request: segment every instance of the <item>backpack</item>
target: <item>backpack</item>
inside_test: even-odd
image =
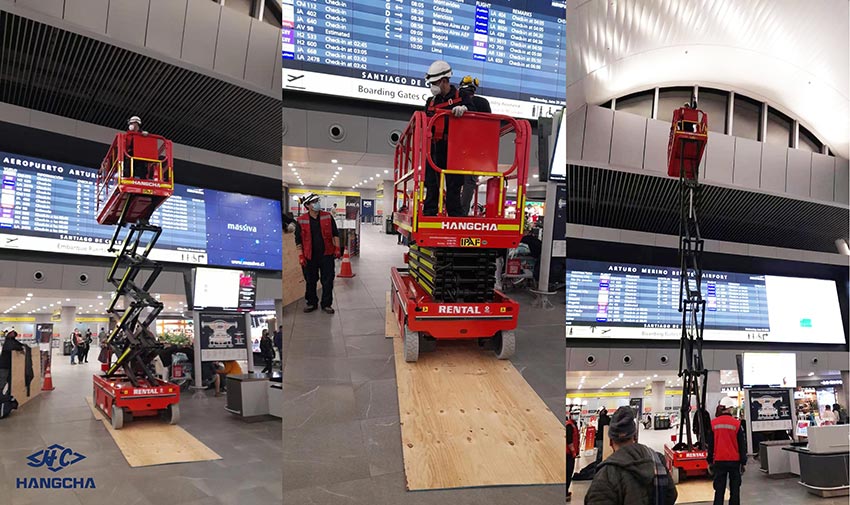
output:
[[[653,505],[665,505],[665,498],[666,490],[671,478],[666,467],[664,456],[655,451],[652,451],[655,462],[655,475],[653,478],[652,490],[650,503]]]
[[[0,401],[0,419],[6,418],[10,415],[12,411],[18,408],[19,404],[17,400],[11,396],[6,400]]]

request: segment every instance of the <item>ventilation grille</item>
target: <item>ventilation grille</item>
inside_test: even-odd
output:
[[[77,34],[6,12],[0,12],[0,101],[43,112],[115,129],[125,129],[128,116],[142,116],[144,127],[177,143],[276,165],[280,163],[281,123],[281,101],[227,82]]]
[[[708,185],[703,185],[700,216],[701,235],[706,239],[835,253],[835,240],[850,236],[850,210],[840,207],[751,192]],[[678,184],[677,179],[573,165],[568,165],[567,186],[568,223],[671,235],[679,235]]]

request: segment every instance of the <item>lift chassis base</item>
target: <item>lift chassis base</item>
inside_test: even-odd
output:
[[[676,450],[665,444],[664,450],[666,465],[674,482],[677,483],[682,479],[688,477],[697,477],[707,475],[709,466],[707,459],[709,452],[697,449],[687,450]]]
[[[133,418],[150,417],[164,415],[169,424],[176,424],[179,420],[179,410],[180,388],[176,385],[159,379],[155,383],[145,380],[138,380],[140,385],[134,386],[125,375],[118,375],[110,377],[95,375],[93,379],[93,399],[95,406],[109,418],[114,429],[121,429],[126,422],[130,422]]]
[[[404,341],[404,357],[407,362],[418,361],[419,351],[431,347],[439,340],[462,340],[477,339],[482,345],[487,340],[492,339],[497,358],[506,360],[515,353],[515,330],[517,326],[519,305],[498,290],[494,291],[493,301],[481,303],[457,303],[435,302],[410,275],[408,269],[393,267],[391,271],[391,305]]]

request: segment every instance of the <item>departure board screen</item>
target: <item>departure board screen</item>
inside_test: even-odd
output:
[[[706,303],[704,333],[705,340],[843,344],[845,339],[836,283],[830,280],[725,272],[703,271],[701,291]],[[578,260],[570,259],[566,276],[566,321],[568,338],[667,339],[681,338],[682,315],[679,311],[680,273],[678,268]]]
[[[93,169],[0,152],[2,160],[2,187],[0,191],[0,244],[2,248],[85,255],[112,256],[107,250],[115,227],[97,224],[96,181],[97,171]],[[238,268],[281,270],[282,259],[280,202],[263,198],[175,184],[174,194],[162,204],[152,216],[150,222],[164,229],[151,255],[152,259],[170,262]]]
[[[453,68],[452,83],[456,85],[465,74],[477,77],[481,83],[477,93],[490,101],[492,112],[528,118],[550,115],[566,104],[566,13],[564,0],[496,0],[487,2],[468,0],[282,0],[283,18],[282,36],[283,88],[362,99],[421,105],[431,96],[424,77],[429,66],[434,60],[446,60]]]

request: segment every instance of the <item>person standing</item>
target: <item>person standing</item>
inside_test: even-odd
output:
[[[595,437],[595,446],[597,451],[596,456],[596,463],[599,464],[602,460],[603,447],[604,429],[605,426],[609,426],[611,418],[608,415],[607,409],[604,406],[599,410],[597,424],[597,429]]]
[[[25,352],[23,344],[17,340],[17,332],[14,330],[6,330],[4,334],[2,345],[0,348],[0,401],[5,401],[6,391],[6,385],[10,383],[12,356],[12,352],[16,351],[21,353]]]
[[[90,350],[93,339],[92,333],[91,329],[87,328],[84,338],[84,344],[82,357],[87,364],[88,362],[88,354]]]
[[[728,397],[722,399],[718,409],[718,416],[711,422],[712,434],[708,448],[708,462],[714,478],[714,505],[723,505],[728,476],[730,495],[729,505],[740,505],[740,488],[743,474],[746,468],[747,456],[746,434],[740,421],[731,416],[734,400]]]
[[[317,291],[317,283],[321,281],[322,288],[321,309],[328,314],[333,314],[333,283],[335,275],[335,266],[334,259],[341,257],[338,228],[333,217],[330,213],[320,210],[319,199],[318,195],[311,193],[302,198],[302,203],[308,211],[297,218],[298,225],[295,232],[295,242],[306,283],[305,305],[304,312],[312,312],[318,308],[319,302]]]
[[[462,78],[458,90],[464,102],[471,101],[475,107],[469,109],[474,112],[487,113],[491,113],[491,107],[488,100],[475,94],[480,83],[478,79],[468,75]],[[463,177],[461,196],[462,215],[468,216],[471,208],[471,203],[474,197],[478,182],[478,176],[467,175]]]
[[[580,452],[580,433],[575,421],[569,412],[566,421],[566,502],[571,501],[571,494],[570,487],[573,475],[575,471],[575,462]]]
[[[610,419],[608,438],[614,453],[599,465],[585,499],[585,505],[674,505],[678,496],[676,487],[669,475],[663,456],[650,448],[637,442],[637,425],[633,408],[627,406],[621,406]]]
[[[277,350],[282,361],[282,345],[283,327],[284,326],[280,325],[273,335],[273,341],[275,349]]]
[[[77,341],[77,334],[78,332],[76,327],[70,335],[71,346],[72,344],[70,364],[75,366],[75,359],[78,358],[80,352]]]
[[[107,343],[108,335],[105,330],[104,328],[100,328],[100,330],[98,334],[98,343],[100,348],[102,348],[106,347]]]
[[[260,344],[260,352],[265,362],[265,366],[261,373],[271,375],[273,368],[273,363],[275,355],[273,340],[270,338],[268,329],[263,329]]]
[[[453,68],[446,62],[438,59],[430,65],[426,75],[426,82],[429,86],[433,96],[428,98],[425,105],[426,116],[431,117],[441,110],[450,110],[454,117],[462,117],[466,111],[476,111],[476,106],[469,95],[461,95],[458,89],[450,83]],[[430,154],[433,162],[439,169],[446,169],[448,149],[448,117],[435,122],[432,132],[432,142]],[[456,174],[446,174],[445,181],[445,210],[449,216],[464,216],[461,200],[461,189],[464,182],[464,176]],[[423,204],[423,213],[427,216],[436,216],[439,209],[440,176],[430,163],[426,167],[425,181],[426,195]]]

